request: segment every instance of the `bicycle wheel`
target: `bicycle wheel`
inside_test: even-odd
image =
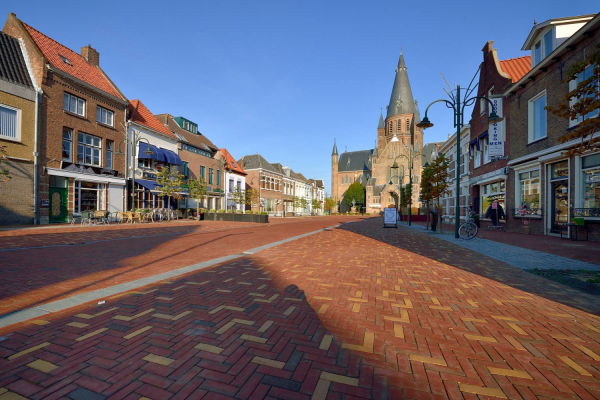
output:
[[[468,223],[463,223],[459,228],[459,236],[463,239],[467,240],[471,239],[477,235],[478,231],[478,230],[477,226],[473,223],[466,222]]]

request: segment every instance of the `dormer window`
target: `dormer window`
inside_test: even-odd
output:
[[[551,53],[554,49],[553,42],[554,44],[554,39],[553,35],[554,33],[553,29],[550,29],[535,43],[532,49],[532,62],[533,66],[538,64]]]

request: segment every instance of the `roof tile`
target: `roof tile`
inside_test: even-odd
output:
[[[2,32],[0,32],[0,79],[1,79],[33,89],[33,85],[18,41],[17,39]]]
[[[247,174],[235,160],[227,150],[223,148],[224,149],[220,149],[220,151],[223,155],[225,158],[225,162],[228,168],[235,172],[240,174],[247,175]]]
[[[176,136],[159,121],[141,101],[136,99],[137,100],[131,100],[128,109],[129,119],[134,122],[170,137],[176,138]]]
[[[125,99],[110,82],[100,69],[88,63],[84,57],[38,31],[32,27],[21,21],[26,30],[49,63],[56,68],[92,86],[120,99]],[[65,58],[68,62],[63,61],[61,56]]]
[[[502,70],[509,75],[513,83],[518,81],[526,74],[531,70],[531,56],[525,56],[521,57],[504,60],[499,61]]]

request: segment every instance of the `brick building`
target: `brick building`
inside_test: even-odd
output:
[[[489,102],[480,98],[475,104],[472,111],[470,123],[470,141],[466,142],[462,150],[461,165],[466,161],[469,165],[467,169],[471,171],[470,180],[471,205],[475,213],[485,217],[486,213],[488,218],[482,218],[482,227],[490,224],[490,212],[497,212],[502,225],[507,221],[502,215],[510,216],[511,201],[506,201],[506,189],[509,178],[507,166],[509,155],[509,146],[511,135],[506,132],[506,126],[510,118],[510,109],[508,105],[508,99],[502,96],[506,88],[518,80],[530,70],[530,56],[526,56],[507,60],[499,60],[497,50],[493,48],[493,41],[488,41],[483,48],[483,61],[480,67],[477,96],[488,97],[494,104],[494,111]],[[505,118],[505,120],[494,124],[489,124],[488,119],[492,111]],[[497,211],[492,211],[492,202],[498,202]]]
[[[564,76],[574,64],[583,60],[586,54],[599,51],[595,46],[600,42],[600,14],[554,19],[535,25],[522,48],[531,52],[531,70],[520,79],[507,87],[503,94],[507,97],[510,113],[508,128],[510,135],[510,156],[511,180],[508,186],[507,199],[512,208],[527,207],[526,219],[530,224],[532,233],[558,233],[562,224],[570,221],[574,217],[581,217],[590,231],[590,239],[600,240],[600,152],[578,156],[568,156],[563,153],[575,145],[577,141],[560,142],[559,137],[578,124],[581,120],[564,120],[545,111],[545,106],[557,106],[569,91],[575,88],[577,81],[562,83]],[[522,230],[522,218],[513,218],[509,225],[511,230]],[[578,81],[591,76],[593,66],[589,66],[583,76],[578,77]],[[598,118],[598,111],[585,118]],[[600,136],[596,131],[595,137]]]
[[[23,41],[36,82],[43,92],[39,108],[39,187],[40,223],[59,222],[67,221],[69,213],[87,210],[123,210],[125,179],[125,157],[114,157],[114,148],[125,136],[124,127],[126,110],[128,103],[125,97],[108,77],[99,64],[99,53],[89,45],[81,48],[81,54],[76,53],[21,21],[11,12],[2,31]]]
[[[403,54],[401,53],[399,59],[394,82],[385,120],[381,114],[377,128],[376,147],[372,149],[350,152],[345,151],[339,156],[335,141],[332,156],[332,197],[338,201],[340,212],[348,212],[350,208],[344,200],[344,195],[350,184],[359,180],[366,188],[365,206],[366,212],[373,213],[378,213],[390,204],[395,204],[398,208],[399,189],[409,183],[409,164],[408,160],[409,148],[414,148],[417,153],[413,161],[412,176],[413,174],[412,207],[418,207],[418,183],[420,178],[422,159],[420,153],[423,147],[423,130],[415,125],[420,122],[420,116],[417,104],[413,97]],[[398,163],[399,169],[395,171],[391,169],[394,163]]]
[[[4,148],[9,166],[10,180],[4,182],[0,181],[0,225],[33,224],[36,215],[35,200],[37,195],[34,184],[37,178],[35,173],[37,134],[36,123],[37,93],[33,77],[28,68],[24,49],[16,38],[0,32],[0,90],[0,147]]]
[[[207,183],[207,198],[203,200],[201,207],[214,210],[225,209],[223,183],[224,175],[224,162],[217,157],[219,150],[217,146],[198,130],[197,124],[183,117],[174,117],[169,114],[160,114],[155,117],[163,124],[177,137],[178,141],[179,155],[182,161],[183,175],[188,179],[200,179]],[[181,207],[185,206],[192,208],[196,208],[196,200],[188,198],[187,203],[180,202]]]
[[[258,153],[253,155],[247,155],[238,160],[238,164],[242,167],[247,174],[246,179],[246,189],[251,188],[259,189],[260,201],[260,205],[251,208],[255,211],[264,211],[275,214],[282,214],[284,209],[284,176],[263,157]]]

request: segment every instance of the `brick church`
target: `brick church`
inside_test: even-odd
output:
[[[423,131],[415,125],[421,121],[417,104],[413,97],[403,54],[401,52],[396,72],[395,78],[385,120],[381,114],[377,128],[376,147],[372,149],[338,153],[335,140],[332,155],[332,198],[340,202],[339,212],[347,212],[352,208],[345,203],[344,196],[351,183],[360,181],[366,189],[365,207],[367,213],[378,213],[389,205],[399,206],[399,188],[409,184],[408,148],[415,148],[419,154],[423,147]],[[412,207],[418,207],[418,196],[421,171],[421,156],[417,153],[413,159],[413,190]],[[391,168],[395,161],[400,168],[395,170]]]

